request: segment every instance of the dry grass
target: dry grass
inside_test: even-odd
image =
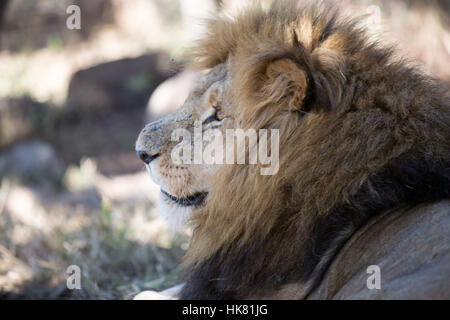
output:
[[[152,205],[154,199],[140,196],[145,193],[145,189],[157,191],[144,172],[112,178],[106,178],[97,173],[92,160],[88,159],[83,161],[80,168],[71,167],[67,170],[65,179],[67,190],[59,192],[50,186],[44,187],[26,187],[12,180],[3,179],[0,192],[0,296],[8,298],[78,298],[101,299],[129,299],[139,291],[152,289],[157,290],[176,283],[178,272],[176,268],[187,243],[187,237],[171,238],[166,228],[165,222],[159,218]],[[69,265],[78,265],[82,272],[82,290],[67,290],[66,285],[66,270]]]

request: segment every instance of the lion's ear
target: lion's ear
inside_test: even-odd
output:
[[[306,74],[295,62],[287,58],[283,58],[274,61],[269,64],[266,69],[266,83],[264,87],[264,90],[270,97],[280,99],[288,99],[288,106],[290,111],[299,111],[303,107],[308,90],[308,82]]]

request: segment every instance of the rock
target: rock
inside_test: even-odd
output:
[[[11,52],[18,51],[22,51],[26,48],[30,50],[48,47],[52,47],[56,49],[62,46],[78,43],[94,34],[99,27],[106,24],[114,23],[115,10],[113,1],[109,0],[57,0],[35,1],[25,1],[9,1],[2,21],[1,48]],[[78,5],[81,10],[81,29],[77,30],[73,30],[66,28],[66,21],[69,16],[65,10],[71,5]],[[1,0],[0,7],[4,6],[5,0]]]
[[[25,97],[13,98],[0,99],[0,149],[1,149],[18,141],[30,137],[38,131],[41,127],[45,125],[48,116],[48,112],[45,105],[39,103]]]
[[[183,105],[189,94],[195,81],[198,80],[201,75],[200,73],[190,70],[185,70],[160,84],[155,90],[151,96],[147,105],[146,116],[146,122],[152,122],[168,114],[173,112]]]
[[[33,140],[18,144],[6,152],[0,154],[0,179],[6,176],[9,177],[14,177],[35,182],[44,180],[49,181],[57,179],[63,174],[63,166],[53,147],[48,143],[38,140]]]
[[[128,58],[97,65],[87,69],[78,71],[74,74],[70,82],[67,103],[67,107],[70,112],[87,112],[99,115],[109,111],[117,111],[135,108],[144,107],[148,97],[159,84],[170,76],[175,68],[168,55],[160,52],[156,52],[135,58]]]

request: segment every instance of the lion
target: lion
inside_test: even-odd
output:
[[[205,72],[182,107],[172,115],[144,127],[136,141],[136,152],[145,163],[151,176],[161,187],[159,210],[177,225],[188,224],[193,228],[192,238],[184,260],[185,281],[176,297],[184,299],[296,299],[369,298],[450,298],[450,288],[447,277],[450,272],[450,238],[448,232],[450,220],[450,96],[443,85],[410,63],[395,56],[395,49],[368,35],[358,18],[342,17],[337,9],[321,4],[302,4],[287,0],[274,2],[267,6],[254,3],[234,17],[220,16],[208,20],[206,34],[190,52],[192,64]],[[273,175],[260,174],[261,164],[174,163],[173,151],[179,143],[173,133],[177,128],[193,134],[200,121],[203,134],[231,129],[279,129],[279,170]],[[369,288],[368,272],[378,269],[381,274],[381,288]],[[200,145],[205,148],[216,142],[201,140]],[[251,152],[250,142],[245,148],[246,156]],[[200,143],[193,138],[187,144]]]

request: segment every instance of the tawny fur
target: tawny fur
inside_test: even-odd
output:
[[[237,104],[233,118],[245,128],[280,128],[280,170],[275,176],[262,176],[257,165],[243,165],[223,166],[219,171],[205,207],[192,217],[196,228],[184,263],[193,274],[214,258],[223,264],[215,267],[217,278],[205,280],[218,283],[215,289],[229,293],[223,297],[242,297],[264,296],[282,286],[297,281],[294,270],[287,275],[277,273],[288,270],[286,265],[300,269],[308,261],[292,261],[302,249],[307,250],[318,221],[325,221],[335,208],[345,204],[376,174],[397,158],[410,154],[414,159],[439,163],[448,169],[450,145],[449,94],[439,83],[405,62],[393,57],[393,49],[370,39],[356,19],[341,18],[335,10],[321,5],[300,6],[296,1],[277,1],[266,10],[256,3],[235,18],[223,17],[208,21],[208,34],[192,52],[196,66],[206,70],[227,61],[232,78],[233,99]],[[241,284],[227,283],[226,275],[242,273]],[[256,284],[259,275],[269,275],[267,281],[274,285]],[[246,252],[260,253],[260,256],[246,256]]]

